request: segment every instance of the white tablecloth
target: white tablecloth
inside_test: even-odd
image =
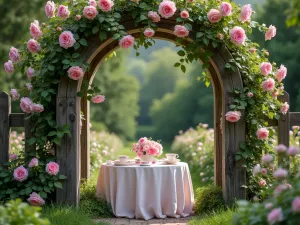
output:
[[[192,212],[194,201],[194,196],[191,178],[188,165],[185,163],[180,163],[176,165],[153,165],[149,167],[144,167],[136,165],[132,166],[116,166],[103,164],[101,167],[98,178],[96,195],[102,198],[111,204],[115,216],[120,217],[134,218],[148,220],[155,217],[159,218],[174,217],[184,217],[189,216]]]

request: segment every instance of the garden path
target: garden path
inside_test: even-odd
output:
[[[176,218],[157,219],[152,219],[147,221],[143,220],[130,219],[122,218],[106,218],[96,219],[95,222],[102,222],[106,223],[110,225],[149,225],[147,224],[156,225],[162,224],[167,225],[187,225],[188,221],[192,219],[192,217],[188,217],[186,218],[182,218],[174,219]]]

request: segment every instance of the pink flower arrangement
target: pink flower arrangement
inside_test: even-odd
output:
[[[277,71],[275,75],[276,79],[280,82],[286,77],[287,73],[287,68],[283,65],[281,65],[279,69]]]
[[[241,45],[244,44],[245,41],[247,37],[246,36],[244,29],[240,27],[236,26],[231,30],[230,31],[230,36],[231,42],[237,45]]]
[[[27,70],[27,75],[30,80],[33,76],[34,74],[34,72],[35,72],[33,68],[29,67]]]
[[[219,9],[222,15],[223,16],[227,16],[231,15],[232,9],[232,7],[230,3],[226,2],[222,2]]]
[[[9,74],[13,74],[14,72],[14,66],[11,60],[8,60],[8,61],[4,63],[4,67],[5,71]]]
[[[47,162],[46,168],[46,172],[50,175],[56,175],[59,171],[59,165],[55,162],[49,162],[48,164]]]
[[[155,32],[153,29],[149,28],[147,28],[146,30],[145,28],[144,35],[149,38],[150,37],[154,36]]]
[[[162,153],[163,148],[161,144],[152,140],[148,139],[145,136],[144,138],[140,138],[138,142],[133,145],[133,149],[132,150],[136,153],[138,157],[142,157],[143,155],[160,156]]]
[[[250,20],[252,13],[252,9],[250,4],[246,4],[248,5],[244,5],[241,10],[240,19],[242,22],[246,22]]]
[[[98,5],[100,9],[104,12],[108,12],[112,10],[112,8],[114,5],[114,1],[110,0],[99,0]]]
[[[288,112],[289,108],[289,104],[286,102],[283,104],[282,105],[280,108],[280,112],[283,114],[286,114]]]
[[[158,12],[162,17],[167,19],[173,16],[175,13],[177,9],[175,3],[172,1],[168,0],[164,0],[160,3],[159,7]]]
[[[267,80],[263,81],[261,87],[262,85],[263,90],[268,91],[273,91],[273,90],[275,87],[275,82],[273,78],[268,78]]]
[[[271,24],[265,34],[265,40],[270,40],[275,37],[276,33],[276,27],[272,25]]]
[[[222,18],[222,14],[219,10],[215,9],[211,9],[207,14],[208,19],[211,23],[215,23],[219,22]]]
[[[13,100],[15,101],[19,99],[20,97],[20,96],[19,92],[15,89],[11,89],[11,95]]]
[[[33,53],[38,53],[41,49],[40,45],[36,40],[32,39],[30,39],[27,43],[27,47],[30,52]]]
[[[91,6],[86,6],[83,11],[83,13],[84,17],[90,20],[92,20],[98,15],[98,11],[97,10],[94,6],[90,5]]]
[[[16,180],[20,182],[21,182],[27,179],[28,177],[28,171],[25,167],[24,169],[24,166],[21,166],[17,167],[14,171],[14,175],[13,173],[15,180]]]
[[[55,13],[56,7],[54,2],[52,1],[48,1],[45,6],[45,13],[48,18],[55,17]]]
[[[151,19],[154,23],[158,23],[160,21],[160,17],[157,12],[151,11],[149,11],[148,14],[148,18]]]
[[[182,10],[184,11],[181,11],[180,15],[182,19],[186,19],[189,18],[189,12],[186,10]]]
[[[264,63],[261,63],[260,67],[260,71],[263,76],[265,76],[271,73],[272,73],[272,66],[271,64],[267,62],[262,62]]]
[[[42,36],[42,32],[39,25],[39,22],[36,20],[33,21],[35,22],[31,23],[30,28],[30,33],[32,37],[36,40],[37,40]]]
[[[185,37],[189,35],[189,33],[188,29],[184,26],[180,25],[176,25],[174,29],[174,35],[176,35],[176,36],[181,38]]]
[[[292,211],[296,213],[300,213],[300,196],[298,196],[293,200],[292,205]]]
[[[18,49],[17,49],[13,47],[10,48],[9,56],[10,60],[15,63],[17,63],[21,61],[21,57],[19,52]]]
[[[31,196],[26,200],[31,204],[29,205],[36,206],[41,206],[45,204],[44,198],[43,200],[40,196],[41,195],[36,194],[38,193],[33,192],[29,195]]]
[[[273,225],[274,224],[278,222],[284,221],[283,220],[283,216],[282,209],[280,208],[276,208],[274,209],[269,213],[267,217],[269,224]]]
[[[134,43],[134,37],[130,35],[128,35],[124,36],[119,42],[119,46],[122,48],[126,48],[125,49],[132,47]]]
[[[288,171],[282,168],[278,168],[276,171],[275,170],[273,174],[274,178],[275,178],[279,180],[285,179],[288,175]]]
[[[78,80],[84,76],[84,72],[82,68],[78,66],[71,66],[73,67],[69,68],[67,72],[68,72],[69,79],[70,78],[74,80]]]
[[[261,140],[264,140],[268,138],[269,134],[269,133],[268,129],[264,128],[259,128],[256,133],[257,138]]]
[[[38,159],[36,158],[32,158],[28,165],[29,168],[30,166],[30,168],[38,166]]]
[[[226,113],[225,116],[226,120],[230,122],[235,122],[239,121],[241,117],[241,113],[238,111],[230,111]]]
[[[59,42],[60,46],[66,49],[71,48],[69,47],[73,47],[76,42],[76,41],[73,36],[73,33],[69,31],[65,31],[61,33],[59,37]]]
[[[68,6],[60,5],[58,9],[57,16],[64,20],[65,20],[69,17],[70,13],[69,8],[68,10]]]
[[[20,106],[23,112],[27,113],[31,113],[31,107],[33,103],[31,99],[27,97],[23,97],[22,99],[21,97]]]
[[[103,95],[98,95],[94,96],[91,100],[92,102],[97,104],[100,103],[104,102],[105,100],[105,96]]]

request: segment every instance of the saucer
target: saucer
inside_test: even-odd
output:
[[[114,163],[115,166],[130,166],[135,165],[135,163],[131,161],[128,161],[124,163],[122,163],[118,160],[117,159]]]
[[[151,166],[153,164],[138,164],[141,166]]]
[[[168,160],[164,160],[165,163],[168,164],[176,164],[180,162],[180,159],[175,159],[177,160],[171,160],[173,161]]]

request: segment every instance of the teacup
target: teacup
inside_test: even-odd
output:
[[[167,160],[170,161],[176,161],[179,157],[179,155],[178,154],[174,154],[170,153],[171,154],[166,154]]]
[[[112,160],[107,160],[106,163],[108,165],[112,165]]]
[[[127,162],[129,157],[125,155],[120,155],[119,158],[120,163],[126,163]]]
[[[140,164],[141,163],[141,159],[140,158],[136,158],[135,161],[136,164]]]
[[[139,164],[144,165],[150,165],[152,163],[148,161],[141,161],[141,163]]]

